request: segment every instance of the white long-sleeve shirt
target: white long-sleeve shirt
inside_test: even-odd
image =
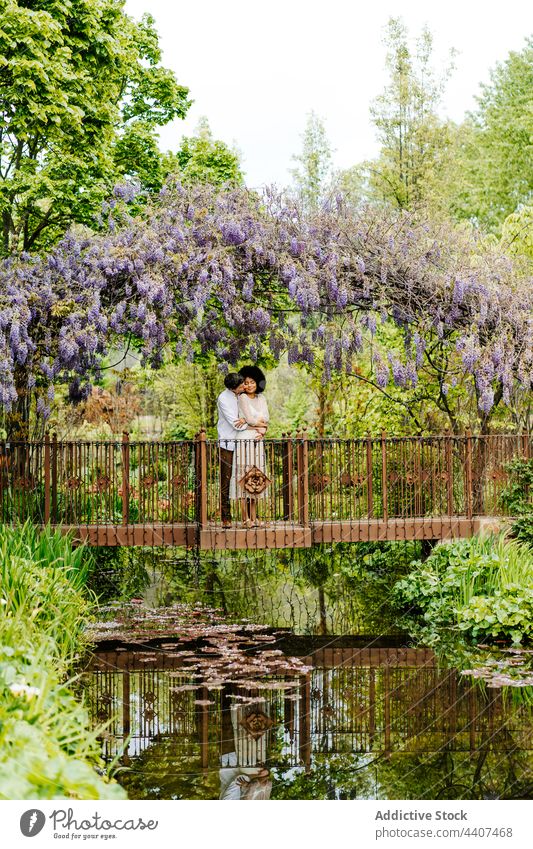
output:
[[[237,394],[226,388],[218,397],[217,401],[218,419],[217,427],[218,437],[222,447],[232,451],[236,447],[234,442],[236,432],[244,430],[249,426],[245,423],[237,428],[234,423],[239,419],[238,400]]]

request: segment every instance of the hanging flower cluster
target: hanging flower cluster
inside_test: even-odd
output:
[[[339,198],[309,217],[282,195],[269,190],[262,197],[243,189],[217,190],[209,186],[186,187],[170,182],[139,217],[113,216],[113,206],[124,198],[115,198],[109,208],[110,225],[106,234],[82,236],[70,233],[45,257],[23,255],[5,260],[0,267],[0,404],[9,411],[23,390],[36,395],[38,414],[47,417],[56,382],[68,382],[71,401],[86,399],[104,357],[119,339],[139,349],[146,364],[161,365],[166,345],[191,360],[195,351],[213,352],[221,364],[234,365],[245,352],[259,358],[267,349],[277,357],[286,350],[290,363],[312,362],[317,345],[323,350],[326,379],[333,369],[350,371],[365,344],[371,344],[378,385],[415,386],[429,346],[439,340],[449,345],[465,373],[474,376],[481,410],[490,410],[498,382],[506,399],[516,381],[530,389],[533,378],[533,287],[519,278],[509,259],[469,234],[447,225],[432,226],[416,217],[373,208],[353,210]],[[379,349],[374,339],[379,322],[392,321],[404,333],[404,355]]]

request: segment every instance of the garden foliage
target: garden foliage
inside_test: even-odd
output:
[[[507,467],[510,477],[510,482],[501,494],[502,505],[507,508],[510,514],[518,517],[512,527],[512,533],[515,538],[528,544],[533,550],[533,459],[515,458]]]
[[[527,546],[501,536],[465,540],[438,545],[426,562],[416,561],[407,577],[395,584],[394,591],[398,604],[403,608],[406,625],[415,636],[429,645],[437,645],[448,635],[463,636],[468,642],[503,641],[518,644],[531,641],[533,637],[533,558]]]
[[[98,730],[91,730],[87,709],[76,700],[66,675],[83,646],[83,633],[90,606],[84,587],[87,575],[87,552],[82,548],[73,549],[69,540],[49,531],[41,533],[28,524],[20,528],[0,528],[0,727],[0,799],[73,799],[124,798],[124,793],[118,784],[108,782],[102,773],[103,764],[97,739]]]

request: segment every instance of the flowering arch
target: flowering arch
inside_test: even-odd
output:
[[[234,365],[245,352],[254,360],[267,351],[278,357],[286,350],[290,362],[313,362],[317,345],[323,350],[325,377],[333,370],[351,371],[359,353],[370,344],[377,385],[415,386],[423,360],[435,345],[448,345],[456,361],[456,372],[473,375],[480,409],[488,414],[497,394],[507,400],[515,381],[528,390],[533,380],[533,299],[531,282],[523,280],[509,258],[486,244],[471,231],[444,223],[431,225],[417,216],[374,207],[353,209],[339,197],[310,217],[282,195],[271,191],[261,196],[241,188],[220,190],[210,186],[187,187],[171,183],[137,217],[127,215],[130,187],[118,187],[108,209],[107,231],[101,235],[68,233],[49,255],[5,259],[0,270],[0,402],[8,412],[29,397],[35,397],[37,413],[46,419],[56,382],[68,382],[71,401],[86,397],[109,348],[120,339],[140,350],[144,361],[155,367],[161,364],[165,347],[172,345],[178,354],[191,358],[196,350],[213,352],[223,367]],[[373,343],[378,321],[393,320],[405,340],[403,354],[382,350]]]

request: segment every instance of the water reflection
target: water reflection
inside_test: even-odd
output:
[[[109,723],[101,744],[108,761],[119,755],[124,769],[118,776],[132,798],[317,798],[531,798],[533,794],[533,734],[531,710],[525,698],[515,704],[508,688],[488,688],[451,670],[439,669],[431,650],[379,644],[364,646],[358,640],[296,637],[288,634],[277,636],[277,649],[298,656],[307,668],[304,674],[265,677],[263,681],[220,682],[206,688],[190,670],[186,652],[152,647],[148,650],[129,651],[123,646],[95,653],[85,676],[85,687],[93,721]]]
[[[391,599],[391,588],[396,580],[408,573],[411,562],[422,554],[420,542],[400,543],[388,542],[315,546],[311,549],[287,549],[264,551],[205,551],[181,549],[158,549],[138,548],[97,550],[98,567],[93,574],[93,588],[98,594],[102,603],[119,598],[143,597],[147,605],[156,608],[178,603],[199,604],[219,608],[228,619],[239,620],[243,618],[275,628],[289,628],[300,634],[346,634],[399,633],[398,612]]]

